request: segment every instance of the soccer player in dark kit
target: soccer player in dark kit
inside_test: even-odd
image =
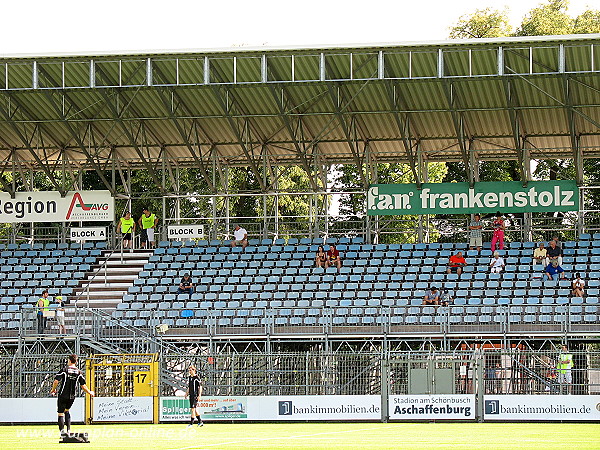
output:
[[[69,411],[74,402],[76,389],[77,385],[80,385],[82,389],[91,396],[94,397],[94,392],[88,389],[83,374],[76,366],[77,360],[77,355],[73,354],[68,357],[68,365],[59,372],[55,377],[50,394],[57,395],[57,389],[59,384],[57,403],[58,421],[58,426],[62,436],[66,424],[67,435],[70,431],[71,423],[71,419]]]
[[[199,377],[197,374],[195,366],[190,366],[188,370],[189,371],[188,384],[188,389],[186,393],[186,397],[189,396],[191,414],[190,423],[188,426],[188,428],[193,426],[194,421],[197,417],[198,421],[197,427],[204,426],[200,416],[196,410],[198,401],[202,393],[202,385]]]

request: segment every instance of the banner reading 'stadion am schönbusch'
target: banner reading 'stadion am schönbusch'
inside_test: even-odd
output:
[[[42,191],[38,192],[17,192],[14,199],[7,193],[0,192],[0,223],[31,222],[62,222],[83,221],[87,222],[102,221],[113,221],[115,216],[114,200],[109,191],[69,191],[63,198],[57,191]]]
[[[416,184],[378,184],[369,186],[367,198],[367,215],[422,215],[429,214],[494,213],[498,211],[505,213],[575,211],[579,210],[579,192],[576,182],[571,180],[558,180],[556,181],[530,181],[525,188],[521,182],[477,182],[472,189],[468,183],[424,183],[419,190]]]

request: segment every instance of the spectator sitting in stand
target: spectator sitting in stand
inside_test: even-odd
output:
[[[316,263],[316,267],[319,268],[319,267],[326,268],[327,266],[327,251],[326,253],[323,246],[319,246],[315,257]]]
[[[327,253],[327,257],[326,268],[329,267],[334,266],[338,268],[338,271],[341,267],[341,258],[339,252],[334,244],[331,244],[329,249]]]
[[[498,251],[493,252],[493,257],[490,263],[491,273],[500,273],[504,268],[505,264],[503,259],[500,255]]]
[[[553,236],[552,241],[554,241],[555,242],[557,247],[562,248],[561,241],[560,241],[558,236]]]
[[[462,255],[462,252],[458,251],[455,255],[450,256],[448,264],[447,274],[456,273],[460,276],[463,270],[462,268],[467,265],[466,261]]]
[[[432,286],[426,294],[423,301],[422,305],[439,305],[440,303],[440,298],[438,290],[435,286]]]
[[[580,275],[578,272],[572,282],[572,296],[577,297],[584,297],[584,290],[585,284],[584,280],[582,280]]]
[[[533,270],[535,271],[537,264],[543,265],[544,267],[547,266],[546,259],[547,255],[547,251],[545,247],[543,242],[539,242],[539,247],[534,250],[533,261]]]
[[[564,273],[564,269],[559,265],[557,261],[554,261],[546,267],[545,271],[548,278],[548,280],[553,280],[557,281],[560,279],[564,279],[565,277]]]
[[[547,250],[547,256],[545,262],[547,266],[554,262],[557,262],[558,266],[562,266],[562,249],[556,245],[556,241],[552,240],[549,244],[549,248]]]
[[[234,230],[234,238],[231,242],[231,247],[235,247],[238,245],[236,244],[241,244],[244,249],[247,247],[248,243],[248,238],[247,231],[243,228],[238,225],[235,225]]]
[[[194,291],[194,285],[189,273],[185,273],[179,285],[179,287],[177,293],[180,294],[192,294]]]
[[[452,297],[447,289],[442,288],[440,292],[440,305],[443,306],[449,306],[452,302]]]

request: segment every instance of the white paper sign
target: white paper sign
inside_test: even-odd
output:
[[[70,228],[70,240],[107,240],[107,234],[106,227],[87,227],[85,228]]]
[[[144,421],[152,421],[153,417],[153,397],[97,397],[93,399],[93,418],[94,422],[128,422],[133,421],[137,422]]]
[[[563,421],[574,420],[600,420],[600,396],[596,395],[485,395],[484,400],[484,417],[486,421],[495,420],[559,420]]]
[[[178,240],[188,240],[194,238],[204,238],[204,225],[174,225],[168,227],[168,238]]]
[[[389,418],[393,420],[443,420],[447,419],[456,420],[474,420],[476,411],[475,406],[475,395],[467,394],[433,394],[431,395],[393,395],[389,397]]]

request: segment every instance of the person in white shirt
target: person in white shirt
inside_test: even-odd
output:
[[[238,225],[236,225],[234,229],[234,240],[231,241],[231,247],[235,247],[239,244],[241,244],[244,249],[248,244],[248,238],[247,231],[243,228]]]
[[[493,257],[490,263],[491,273],[500,273],[503,269],[505,265],[503,258],[501,257],[497,251],[495,251],[493,255]]]

